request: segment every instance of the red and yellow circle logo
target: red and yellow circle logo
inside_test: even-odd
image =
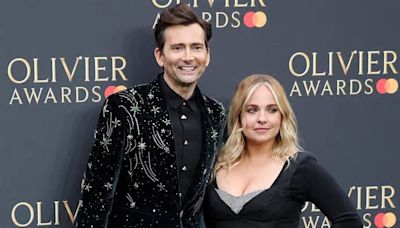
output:
[[[376,86],[377,92],[381,94],[393,94],[397,92],[399,86],[397,80],[393,78],[389,78],[389,79],[382,78],[377,81]]]
[[[256,12],[250,11],[245,14],[243,20],[246,27],[251,28],[255,27],[260,28],[265,26],[267,22],[267,17],[265,13],[261,11]]]
[[[109,86],[105,89],[104,94],[105,98],[109,98],[107,97],[113,94],[127,89],[127,87],[123,85],[118,85],[120,86]]]
[[[374,224],[375,222],[376,227],[381,228],[385,228],[383,227],[389,228],[393,228],[396,223],[396,217],[394,213],[390,212],[386,213],[380,213],[376,215],[374,219]]]

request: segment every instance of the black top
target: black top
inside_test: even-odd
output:
[[[193,183],[194,178],[198,169],[198,167],[202,150],[202,137],[201,114],[200,106],[197,101],[200,95],[198,90],[194,90],[193,95],[187,100],[186,100],[174,92],[160,75],[159,78],[163,94],[167,104],[168,115],[171,121],[177,163],[178,171],[179,190],[182,195],[182,199],[187,200],[188,198],[188,192]]]
[[[240,228],[244,227],[253,228],[277,228],[281,227],[288,228],[295,228],[299,227],[299,222],[301,209],[306,200],[315,204],[328,218],[332,223],[332,228],[355,228],[363,226],[358,214],[345,193],[327,171],[316,162],[316,159],[304,153],[299,153],[296,158],[291,160],[289,166],[285,165],[278,177],[270,188],[263,191],[246,203],[237,215],[230,208],[219,196],[215,190],[217,187],[215,180],[211,182],[207,189],[207,193],[204,204],[207,228]]]

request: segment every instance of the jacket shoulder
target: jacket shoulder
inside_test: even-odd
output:
[[[144,103],[144,95],[146,95],[148,90],[149,90],[149,83],[145,84],[140,84],[135,86],[119,92],[111,95],[108,99],[111,100],[117,100],[122,104],[131,103],[135,103],[139,104]]]
[[[218,112],[222,112],[225,116],[226,109],[225,111],[225,108],[221,102],[217,101],[217,100],[203,94],[204,95],[202,95],[205,102],[206,102],[206,106],[212,109],[214,109],[218,111]]]

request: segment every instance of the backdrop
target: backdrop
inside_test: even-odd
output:
[[[219,100],[227,106],[238,82],[247,75],[255,73],[266,73],[276,76],[285,87],[298,119],[302,144],[306,150],[312,152],[337,180],[354,203],[366,227],[399,227],[399,195],[395,192],[400,188],[399,173],[399,90],[399,45],[400,31],[396,25],[400,20],[400,2],[371,0],[335,1],[305,0],[299,1],[245,0],[193,0],[189,1],[169,0],[113,0],[60,1],[48,0],[2,0],[0,4],[0,159],[0,228],[27,227],[73,227],[80,197],[80,183],[87,161],[97,120],[105,95],[136,84],[152,81],[160,70],[154,59],[153,27],[160,11],[181,1],[187,3],[214,26],[211,44],[211,63],[199,83],[203,92]],[[329,227],[327,219],[310,204],[305,204],[300,227]]]

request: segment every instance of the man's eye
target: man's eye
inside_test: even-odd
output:
[[[182,50],[182,47],[176,46],[171,48],[173,49],[171,50],[178,51]]]

